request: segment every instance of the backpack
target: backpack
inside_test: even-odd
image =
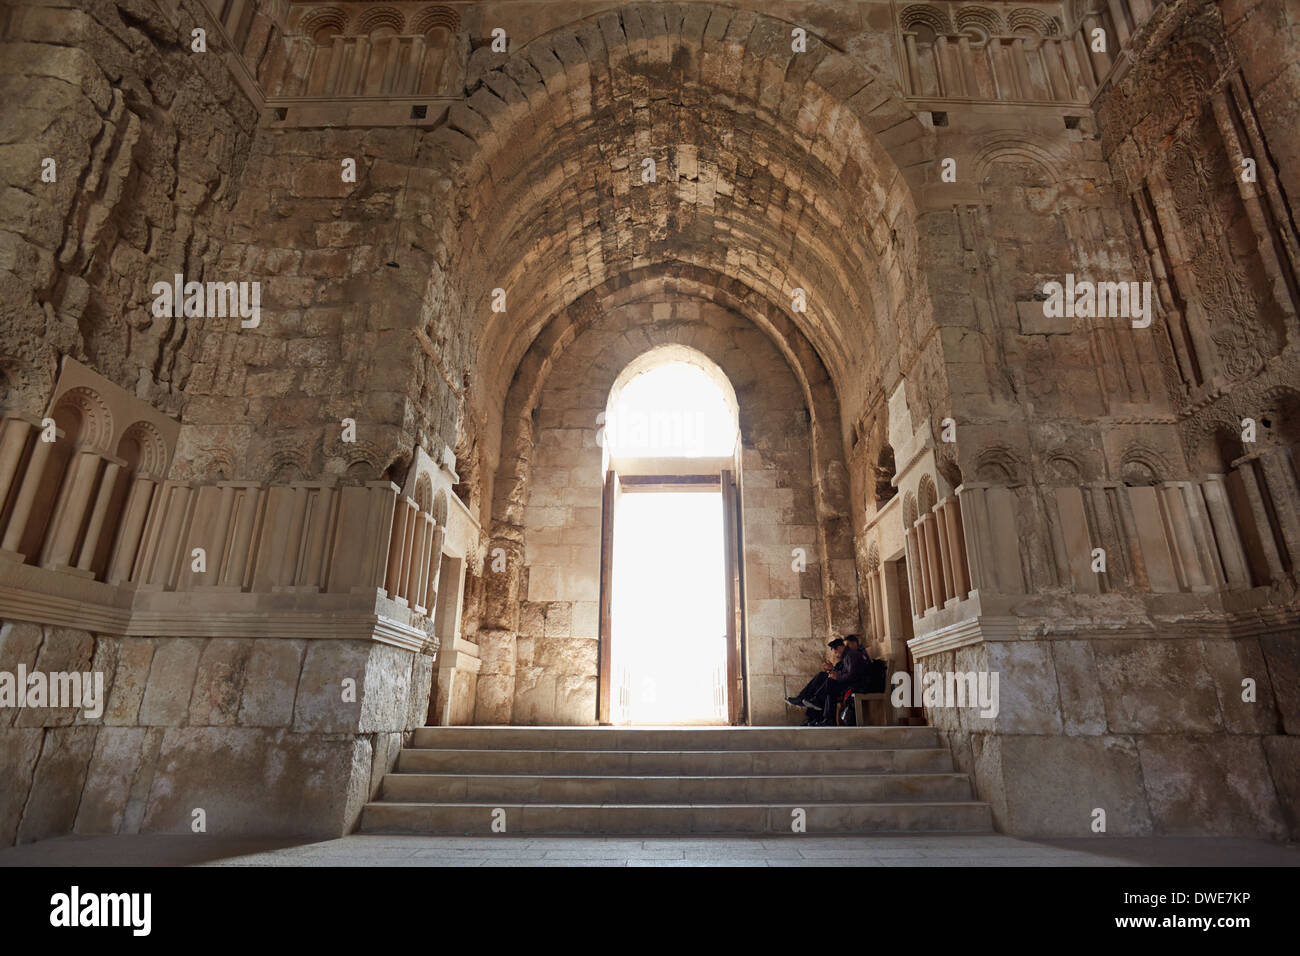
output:
[[[888,665],[886,661],[868,658],[866,673],[863,683],[865,693],[882,693],[886,692]]]

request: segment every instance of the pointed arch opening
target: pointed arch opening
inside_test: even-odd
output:
[[[627,365],[610,390],[605,419],[603,467],[600,721],[644,725],[736,723],[742,711],[739,519],[736,481],[739,447],[739,411],[735,392],[723,371],[702,353],[672,344],[653,349]]]

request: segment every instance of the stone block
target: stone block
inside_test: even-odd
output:
[[[477,724],[490,725],[511,724],[514,704],[515,679],[514,675],[479,673],[476,684],[473,722]]]
[[[141,704],[144,697],[155,650],[153,641],[146,638],[123,638],[104,720],[105,725],[129,726],[137,724]]]
[[[430,701],[434,688],[437,664],[433,656],[426,654],[412,654],[407,711],[404,729],[409,730],[425,726],[428,721]]]
[[[180,726],[188,716],[198,663],[206,641],[199,638],[176,638],[161,641],[155,650],[146,688],[140,705],[138,723],[144,726]]]
[[[1158,832],[1167,835],[1261,836],[1282,840],[1288,832],[1260,737],[1215,734],[1210,736],[1146,735],[1137,738],[1148,805]]]
[[[1054,669],[1059,684],[1062,721],[1062,729],[1068,736],[1104,734],[1107,730],[1106,715],[1091,644],[1087,641],[1051,641]]]
[[[1200,642],[1202,658],[1215,686],[1225,727],[1231,734],[1273,734],[1281,729],[1269,671],[1259,644],[1254,640],[1205,640]],[[1243,681],[1248,678],[1254,679],[1254,702],[1243,701]]]
[[[6,729],[0,735],[0,779],[5,782],[0,788],[0,847],[9,846],[14,843],[23,811],[31,788],[33,775],[40,754],[45,730],[38,728]]]
[[[573,638],[585,638],[596,639],[599,635],[599,601],[578,601],[573,604],[572,609],[571,631]]]
[[[299,679],[294,707],[293,729],[295,733],[358,733],[361,727],[361,716],[368,688],[367,671],[370,659],[370,646],[362,641],[316,640],[308,642]]]
[[[25,843],[71,832],[74,825],[95,741],[99,728],[87,726],[48,728],[33,775],[25,810],[17,830],[16,843]]]
[[[806,638],[812,636],[811,603],[801,599],[788,600],[780,599],[751,602],[749,617],[749,632],[756,635],[777,638]]]
[[[364,733],[400,731],[406,729],[411,706],[411,685],[413,652],[383,644],[372,644],[370,650],[366,671],[359,730]],[[427,689],[423,700],[427,710]]]
[[[560,674],[556,680],[554,722],[558,725],[585,725],[594,724],[596,717],[597,681],[595,675],[571,674]]]
[[[549,638],[538,641],[535,657],[535,665],[559,674],[595,677],[597,672],[598,640],[593,638]]]
[[[1120,736],[1067,737],[1056,735],[1033,736],[1004,734],[996,738],[1001,772],[1001,793],[1006,806],[1004,818],[996,821],[1001,830],[1021,836],[1092,836],[1093,811],[1099,807],[1105,812],[1108,836],[1148,836],[1155,832],[1143,790],[1143,772],[1146,767],[1132,738]]]
[[[36,662],[44,637],[41,625],[24,622],[7,622],[0,623],[0,671],[13,675],[16,682],[19,666],[24,666],[29,674],[36,669]],[[23,711],[15,708],[0,708],[0,728],[9,727],[22,718]],[[42,724],[27,724],[19,723],[18,726],[42,726]]]
[[[1003,733],[1060,733],[1062,729],[1059,686],[1050,643],[1046,641],[1030,641],[1012,642],[1003,641],[987,643],[988,669],[999,673],[999,711],[995,723],[997,731]]]
[[[1111,733],[1203,733],[1218,730],[1222,727],[1217,692],[1202,660],[1200,642],[1192,640],[1120,640],[1094,641],[1093,648]]]
[[[1263,737],[1264,751],[1281,810],[1289,831],[1289,838],[1294,841],[1300,837],[1300,737],[1275,735]]]
[[[74,684],[65,685],[69,693],[79,690],[82,696],[88,691],[84,684],[86,674],[92,674],[91,666],[94,650],[94,638],[85,631],[46,626],[37,659],[29,672],[41,672],[47,680],[47,699],[51,707],[26,707],[19,710],[14,721],[14,727],[39,727],[66,726],[74,724],[83,713],[81,705],[84,695],[70,707],[57,707],[55,674],[78,675]]]
[[[1265,658],[1281,718],[1284,732],[1291,735],[1300,735],[1300,643],[1294,635],[1272,635],[1260,638],[1259,642]]]
[[[288,727],[293,721],[295,701],[303,659],[305,642],[298,640],[261,639],[252,642],[245,668],[237,723],[243,726]]]
[[[368,797],[374,759],[370,741],[362,736],[307,734],[257,728],[200,727],[166,729],[141,831],[190,835],[194,809],[204,809],[208,834],[337,837],[349,833]]]
[[[188,722],[192,726],[226,726],[236,724],[240,709],[246,672],[253,644],[250,640],[214,638],[204,647],[197,669]]]
[[[555,706],[558,675],[537,667],[519,667],[515,681],[512,723],[524,725],[545,725],[555,722]],[[480,674],[480,707],[482,703],[483,678]]]
[[[75,822],[75,832],[85,834],[111,834],[120,832],[125,816],[129,798],[144,756],[147,728],[101,727],[97,736]]]
[[[1043,301],[1022,301],[1016,303],[1020,330],[1023,335],[1068,335],[1071,331],[1071,319],[1067,316],[1050,317],[1046,315]]]

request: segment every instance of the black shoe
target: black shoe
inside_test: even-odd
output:
[[[790,706],[802,708],[807,706],[802,699],[797,697],[786,697],[785,702]]]

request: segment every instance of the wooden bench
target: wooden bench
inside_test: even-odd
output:
[[[888,726],[890,722],[891,709],[890,702],[890,694],[882,692],[876,693],[854,692],[850,693],[854,706],[857,726]],[[870,719],[864,722],[864,710]]]

